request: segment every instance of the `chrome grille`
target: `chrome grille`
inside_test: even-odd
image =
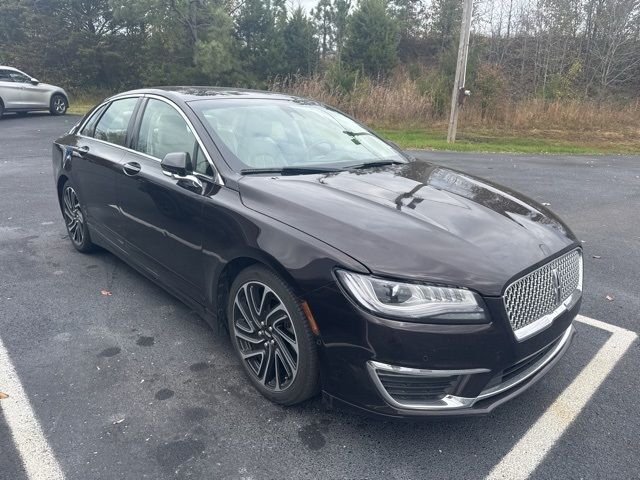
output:
[[[504,303],[509,320],[513,330],[517,331],[554,312],[565,302],[569,299],[576,290],[582,288],[581,255],[580,250],[575,250],[557,258],[519,279],[507,287],[504,296]]]

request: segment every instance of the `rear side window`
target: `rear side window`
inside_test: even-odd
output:
[[[117,100],[111,103],[95,125],[94,138],[118,145],[126,147],[128,126],[133,114],[138,98],[125,98],[127,99]]]
[[[80,132],[80,134],[86,136],[93,137],[94,135],[95,126],[101,115],[104,111],[107,105],[103,105],[95,110]]]
[[[135,148],[138,151],[162,160],[168,153],[187,152],[193,159],[196,142],[195,137],[187,123],[175,108],[162,101],[154,99],[149,99],[143,115]]]

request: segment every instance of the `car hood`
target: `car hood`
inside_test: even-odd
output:
[[[374,274],[467,287],[486,295],[500,295],[506,283],[515,275],[577,242],[567,226],[549,211],[521,194],[460,172],[425,162],[414,161],[403,165],[311,175],[283,176],[245,176],[238,184],[244,205],[313,236],[359,261]]]

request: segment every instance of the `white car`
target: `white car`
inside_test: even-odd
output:
[[[0,65],[0,118],[4,112],[12,112],[25,113],[31,111],[48,111],[53,115],[62,115],[66,113],[69,103],[67,94],[62,88],[52,85],[40,82],[36,79],[15,68]]]

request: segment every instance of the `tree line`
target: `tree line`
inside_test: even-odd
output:
[[[309,10],[283,0],[1,0],[0,5],[0,64],[9,64],[74,91],[121,89],[162,84],[206,84],[265,88],[275,79],[323,76],[328,87],[348,94],[359,79],[388,83],[394,69],[403,68],[432,94],[440,88],[443,108],[451,89],[460,24],[462,0],[321,0]],[[488,101],[499,96],[558,99],[572,98],[637,98],[640,85],[640,0],[477,0],[474,6],[468,81],[470,89]]]

